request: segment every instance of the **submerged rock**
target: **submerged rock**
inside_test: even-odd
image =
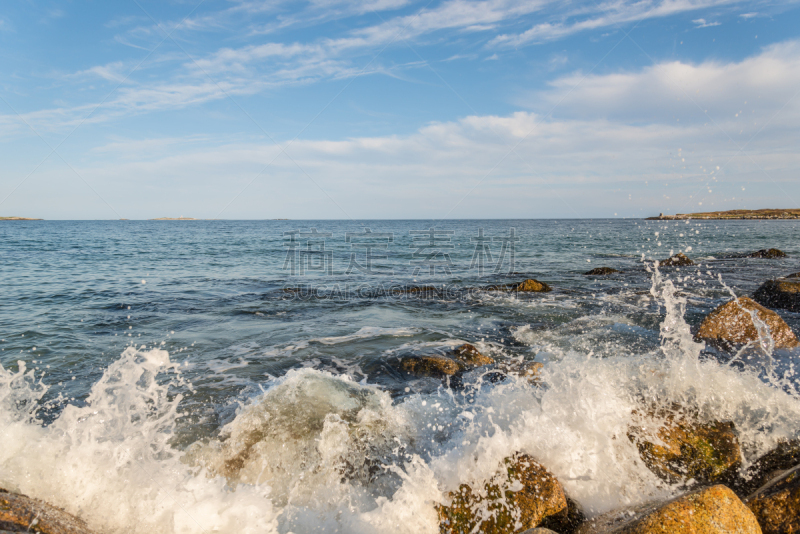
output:
[[[460,371],[462,367],[458,362],[453,359],[446,356],[436,354],[434,355],[408,356],[401,359],[400,364],[400,368],[406,372],[418,376],[427,376],[440,377],[453,375]]]
[[[763,249],[747,254],[746,257],[751,258],[761,258],[772,259],[783,258],[787,257],[786,253],[778,249],[774,248],[768,249]]]
[[[761,285],[753,295],[753,299],[757,302],[765,306],[776,308],[786,309],[792,311],[800,311],[800,281],[793,276],[782,279],[770,280]]]
[[[440,533],[455,533],[481,532],[485,534],[509,534],[539,526],[552,527],[560,530],[568,525],[571,517],[569,503],[562,486],[556,478],[530,456],[523,454],[516,454],[504,460],[503,471],[490,479],[477,489],[463,483],[458,491],[449,493],[450,505],[437,505],[440,521]],[[580,512],[574,512],[573,517]]]
[[[792,469],[771,480],[753,494],[745,499],[746,504],[754,514],[764,534],[773,534],[796,533],[800,532],[800,464]]]
[[[33,532],[45,534],[89,534],[93,533],[83,521],[43,501],[0,489],[0,530],[15,532]]]
[[[584,275],[593,276],[598,276],[607,275],[620,272],[619,270],[608,267],[598,267],[584,273]]]
[[[470,344],[464,344],[452,350],[448,355],[434,354],[430,355],[408,356],[401,359],[400,368],[404,371],[419,376],[441,377],[454,375],[459,372],[494,363],[494,359],[481,353],[477,348]]]
[[[504,291],[527,292],[549,292],[553,289],[547,284],[534,279],[527,279],[521,282],[506,284],[488,286],[484,289],[488,291]]]
[[[643,462],[652,472],[669,483],[685,482],[691,480],[701,483],[717,482],[741,464],[741,451],[734,427],[733,422],[702,422],[691,420],[679,412],[673,412],[665,416],[666,422],[654,432],[638,427],[631,428],[628,435],[629,439],[636,444]]]
[[[479,352],[477,348],[470,344],[463,344],[452,351],[453,358],[468,368],[473,368],[494,363],[494,359]]]
[[[757,534],[762,533],[754,515],[730,489],[722,485],[716,485],[682,495],[666,502],[647,505],[633,511],[616,511],[587,522],[577,530],[578,534]]]
[[[662,260],[658,262],[660,267],[673,267],[688,266],[695,265],[695,263],[683,253],[679,253],[674,255],[669,258]]]
[[[798,346],[799,342],[790,328],[777,313],[764,307],[747,297],[742,297],[719,306],[708,315],[701,324],[695,336],[698,340],[702,340],[728,351],[738,345],[759,341],[759,334],[750,312],[755,312],[759,320],[764,322],[768,327],[776,348],[789,348]]]

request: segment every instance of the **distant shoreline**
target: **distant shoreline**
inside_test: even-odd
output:
[[[15,217],[11,216],[13,217],[0,217],[0,221],[40,221],[44,219],[35,218]]]
[[[759,209],[757,210],[734,210],[711,212],[704,212],[685,214],[667,215],[661,214],[658,216],[645,218],[645,220],[676,220],[699,219],[712,219],[716,220],[731,219],[757,220],[762,219],[800,219],[800,209]]]

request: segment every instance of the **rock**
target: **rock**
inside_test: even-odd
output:
[[[522,282],[488,286],[484,290],[491,291],[504,291],[527,292],[549,292],[553,290],[548,284],[532,279],[527,279]]]
[[[488,356],[481,354],[476,347],[470,344],[463,344],[452,351],[453,358],[469,369],[480,366],[487,365],[494,363],[494,359]]]
[[[695,265],[695,263],[683,253],[679,253],[674,255],[669,258],[662,260],[658,260],[659,267],[673,267],[688,266]]]
[[[774,478],[744,500],[746,504],[754,514],[764,534],[773,534],[796,533],[800,532],[800,464],[779,476]]]
[[[400,368],[404,371],[417,376],[430,376],[437,377],[450,376],[455,374],[462,369],[458,362],[446,356],[440,355],[423,355],[421,356],[411,356],[402,358],[400,362]]]
[[[739,534],[760,534],[761,530],[755,516],[730,489],[722,485],[716,485],[688,493],[666,502],[646,505],[634,511],[633,515],[628,511],[618,511],[606,514],[584,524],[577,530],[577,534]]]
[[[530,456],[518,453],[504,460],[503,471],[484,483],[483,488],[475,492],[469,485],[462,484],[457,492],[450,492],[451,505],[437,505],[440,521],[440,533],[445,534],[479,531],[485,534],[510,534],[539,526],[550,527],[560,530],[569,524],[570,513],[568,500],[561,485],[556,478]]]
[[[761,285],[753,295],[753,299],[757,302],[768,307],[785,309],[796,312],[800,310],[800,280],[793,278],[795,275],[782,279],[770,280]]]
[[[800,272],[796,273],[794,273],[786,276],[782,278],[791,279],[800,279]]]
[[[454,375],[459,372],[494,363],[494,359],[481,353],[472,344],[464,344],[452,350],[448,355],[436,354],[404,357],[400,361],[400,368],[404,371],[419,376],[441,377]]]
[[[753,258],[761,258],[772,259],[783,258],[787,257],[786,253],[778,249],[774,248],[768,249],[762,249],[748,254],[744,257]]]
[[[531,529],[526,530],[520,534],[558,534],[554,531],[546,528],[537,528],[539,527]]]
[[[631,428],[628,434],[629,439],[636,444],[643,462],[656,475],[672,484],[692,480],[698,483],[707,483],[716,482],[740,466],[741,460],[741,450],[732,422],[711,422],[705,423],[690,419],[678,410],[665,415],[666,423],[659,427],[655,433],[636,427]]]
[[[716,308],[704,319],[695,335],[696,339],[704,341],[728,351],[738,345],[742,345],[749,342],[758,342],[759,336],[750,311],[754,311],[759,319],[767,325],[776,348],[790,348],[798,346],[799,342],[790,328],[778,314],[760,305],[748,297],[742,297],[736,300],[732,300]]]
[[[92,534],[92,532],[82,520],[40,500],[0,489],[0,530],[5,530],[13,532],[35,532],[45,534]]]
[[[737,472],[725,479],[724,483],[730,487],[739,495],[743,497],[748,496],[772,479],[790,469],[800,464],[800,440],[781,441],[775,448],[756,460],[742,473]]]
[[[621,271],[608,267],[598,267],[584,273],[584,275],[592,276],[596,276],[607,275],[615,273],[619,273]]]

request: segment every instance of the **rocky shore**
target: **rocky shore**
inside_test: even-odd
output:
[[[440,534],[649,534],[662,533],[685,534],[757,534],[800,533],[800,440],[784,441],[754,461],[745,462],[745,452],[734,422],[703,414],[690,403],[665,403],[653,398],[642,399],[631,413],[631,424],[616,438],[628,443],[643,465],[675,492],[671,498],[589,517],[544,462],[520,449],[500,461],[493,476],[460,486],[429,505],[438,517]],[[797,336],[773,308],[800,311],[800,272],[765,282],[751,297],[734,298],[719,305],[692,331],[696,341],[732,354],[744,348],[792,349],[800,346]],[[482,367],[492,371],[485,375],[490,382],[503,381],[509,376],[526,377],[533,387],[547,387],[540,382],[541,362],[498,362],[468,342],[438,353],[397,357],[397,370],[408,375],[450,380]],[[43,501],[0,489],[0,532],[38,532],[46,534],[92,534],[85,522]],[[475,288],[487,292],[548,293],[554,288],[533,278],[519,281]],[[659,261],[658,266],[676,270],[695,265],[692,259],[681,253]],[[621,271],[608,267],[598,267],[583,274],[590,276],[609,276]],[[749,257],[778,258],[786,255],[774,248],[752,253]],[[408,292],[437,291],[431,286],[406,288]],[[764,325],[769,329],[769,339],[764,339]]]
[[[665,215],[662,213],[658,216],[645,218],[648,220],[675,220],[698,219],[800,219],[800,209],[761,209],[757,210],[735,210],[712,212],[703,212],[687,214]]]

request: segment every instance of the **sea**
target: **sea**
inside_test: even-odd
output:
[[[530,454],[552,472],[588,517],[675,495],[681,488],[658,479],[642,462],[628,434],[638,414],[655,406],[689,406],[701,419],[733,421],[746,465],[784,439],[800,437],[799,349],[775,349],[767,337],[739,353],[726,353],[694,341],[692,331],[712,309],[736,296],[748,296],[766,280],[800,271],[800,221],[784,220],[559,220],[192,221],[0,221],[0,487],[40,498],[83,518],[97,533],[438,533],[437,505],[462,484],[479,484],[498,470],[503,459],[518,451]],[[472,344],[496,363],[449,377],[411,376],[400,366],[404,358],[447,353],[464,342]],[[484,289],[533,278],[553,287],[547,293],[511,293]],[[690,267],[660,267],[654,262],[682,251],[697,263]],[[775,247],[787,253],[782,259],[745,258],[747,252]],[[509,371],[532,362],[544,364],[536,381]],[[800,333],[800,314],[776,310],[796,333]],[[595,266],[620,270],[607,276],[585,276]]]

